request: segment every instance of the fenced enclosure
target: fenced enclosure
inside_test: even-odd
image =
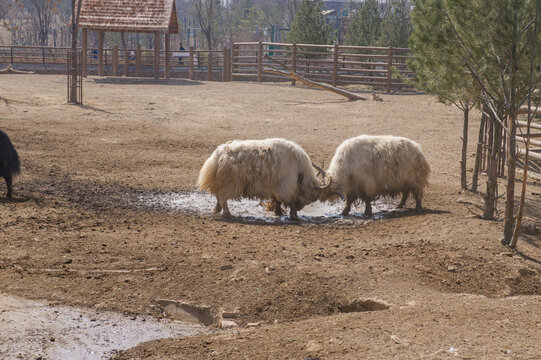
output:
[[[170,50],[168,57],[163,49],[159,57],[160,75],[166,78],[175,77],[205,80],[237,81],[241,80],[262,81],[290,81],[288,77],[270,74],[266,71],[272,63],[266,55],[285,64],[294,72],[313,81],[325,82],[336,86],[357,84],[374,86],[389,91],[406,86],[397,75],[413,76],[406,63],[410,49],[387,47],[364,47],[333,45],[293,44],[257,42],[233,43],[232,50],[226,47],[222,50],[196,50],[192,48],[185,50]],[[82,58],[83,75],[154,77],[155,54],[153,49],[124,49],[116,47],[105,49],[100,57],[98,48],[89,48]],[[68,48],[56,47],[22,46],[10,46],[0,45],[0,63],[8,63],[27,69],[43,72],[63,72],[68,61]]]

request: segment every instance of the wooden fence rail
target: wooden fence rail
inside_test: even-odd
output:
[[[296,81],[280,76],[267,74],[263,71],[268,64],[267,55],[288,65],[296,73],[311,80],[330,83],[334,86],[355,84],[368,85],[384,88],[389,92],[405,85],[395,75],[413,76],[406,63],[410,49],[387,47],[364,47],[333,45],[295,44],[259,42],[233,43],[232,49],[214,50],[169,50],[169,63],[166,64],[165,50],[160,51],[159,62],[161,73],[166,77],[186,77],[194,79],[198,73],[200,79],[229,81],[234,80],[271,81]],[[155,57],[154,50],[137,48],[133,49],[124,49],[116,47],[103,50],[101,68],[98,48],[90,48],[83,56],[83,74],[87,73],[117,76],[153,76]],[[0,64],[20,65],[31,70],[47,69],[54,71],[53,65],[66,65],[69,47],[14,46],[0,45]],[[63,71],[63,67],[58,67],[58,72]]]

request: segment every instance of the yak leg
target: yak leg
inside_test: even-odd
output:
[[[217,214],[219,214],[222,210],[222,206],[221,206],[219,201],[217,198],[217,201],[216,205],[214,209],[214,213]]]
[[[295,204],[291,204],[289,205],[290,211],[290,220],[298,221],[297,209]]]
[[[12,178],[9,174],[5,176],[4,177],[6,183],[7,189],[7,198],[12,198]]]
[[[423,194],[423,190],[422,189],[420,190],[415,191],[414,195],[416,202],[416,211],[420,212],[421,211],[423,210],[422,203]]]
[[[363,200],[365,203],[365,210],[364,215],[369,217],[372,216],[372,210],[371,203],[371,199],[365,198],[363,198]]]
[[[218,198],[218,203],[221,207],[223,211],[222,216],[225,219],[231,219],[232,217],[228,207],[227,200],[226,198]]]
[[[275,200],[274,202],[275,202],[274,208],[274,212],[276,216],[282,216],[283,214],[281,206],[281,203],[279,201]]]
[[[349,215],[349,214],[351,210],[351,206],[352,204],[355,200],[355,198],[348,196],[346,200],[346,205],[341,214],[341,215],[345,216]]]
[[[398,208],[402,208],[406,205],[406,201],[409,195],[409,190],[404,190],[403,195],[401,201],[398,206]]]

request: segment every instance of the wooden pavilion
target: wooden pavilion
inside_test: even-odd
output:
[[[98,76],[103,76],[104,60],[104,36],[105,32],[155,33],[154,78],[159,79],[160,49],[160,35],[165,33],[165,68],[166,78],[170,77],[170,34],[179,33],[180,29],[174,0],[82,0],[79,22],[79,26],[82,30],[82,56],[83,76],[86,76],[87,54],[88,49],[87,30],[98,31]]]

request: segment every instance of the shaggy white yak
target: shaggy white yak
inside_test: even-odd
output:
[[[297,210],[301,209],[306,205],[317,200],[324,188],[315,174],[311,160],[307,154],[299,145],[284,139],[275,138],[262,140],[236,140],[220,145],[206,161],[200,171],[197,185],[199,189],[208,191],[216,196],[217,202],[215,213],[223,212],[223,218],[232,218],[227,203],[228,199],[253,198],[272,201],[276,215],[281,216],[281,202],[290,208],[290,218],[298,221]]]
[[[402,192],[402,199],[398,207],[404,207],[410,191],[414,195],[416,202],[416,209],[421,211],[424,188],[428,185],[430,168],[422,152],[420,145],[413,141],[403,137],[362,135],[357,137],[348,139],[339,145],[332,159],[326,174],[330,185],[320,198],[320,200],[326,200],[334,197],[333,192],[341,191],[345,195],[347,203],[341,215],[348,215],[352,205],[358,198],[365,202],[365,215],[372,216],[371,202],[379,196],[394,196]]]

